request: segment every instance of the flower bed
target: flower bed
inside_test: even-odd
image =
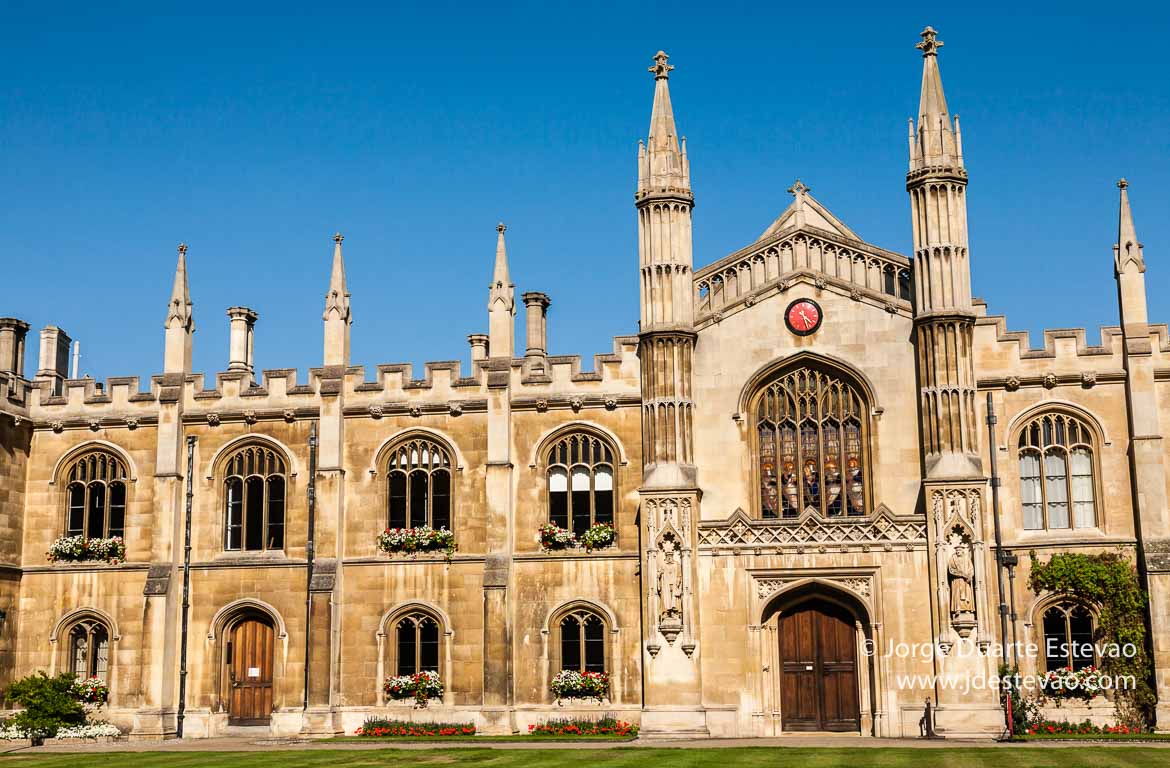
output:
[[[424,671],[412,675],[387,677],[384,683],[383,689],[387,698],[397,700],[404,700],[413,698],[417,707],[426,707],[432,698],[441,698],[444,692],[444,688],[438,672],[433,671]]]
[[[610,676],[605,672],[578,672],[574,670],[563,670],[554,677],[550,687],[558,702],[566,698],[573,698],[596,699],[599,705],[609,692]]]
[[[553,719],[540,724],[531,724],[528,728],[529,734],[537,736],[591,736],[636,737],[639,731],[638,726],[617,719],[611,716],[606,716],[596,720],[579,718]]]
[[[377,537],[377,544],[380,551],[390,554],[398,553],[413,555],[422,552],[445,552],[448,560],[457,549],[454,533],[446,528],[435,529],[428,526],[410,528],[388,528]]]
[[[66,727],[58,729],[54,738],[59,739],[69,739],[90,740],[104,738],[118,738],[122,735],[118,727],[110,723],[102,721],[97,721],[83,725]]]
[[[538,539],[544,551],[557,551],[576,547],[578,542],[572,531],[547,522],[538,528]]]
[[[354,732],[357,736],[381,738],[406,737],[467,737],[476,735],[476,727],[474,723],[416,723],[405,721],[370,718]]]
[[[590,527],[582,536],[580,541],[587,551],[608,547],[612,545],[615,539],[615,530],[612,524],[608,523],[599,523]]]
[[[109,694],[109,687],[100,677],[90,677],[92,678],[78,679],[73,685],[73,693],[76,698],[83,703],[101,705],[108,702]]]
[[[1157,736],[1126,725],[1098,726],[1087,720],[1080,723],[1073,723],[1066,721],[1041,720],[1028,725],[1020,735],[1026,738],[1089,738],[1096,737],[1104,739],[1132,739],[1149,738]]]
[[[125,559],[126,550],[124,541],[121,537],[103,538],[86,538],[82,536],[64,536],[54,540],[46,554],[51,563],[62,561],[69,562],[102,561],[117,564]]]
[[[1048,671],[1042,682],[1042,689],[1045,696],[1058,699],[1076,698],[1081,699],[1090,699],[1105,692],[1103,677],[1098,669],[1092,665],[1078,670],[1073,670],[1069,668]]]

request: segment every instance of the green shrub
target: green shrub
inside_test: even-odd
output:
[[[76,697],[74,688],[76,680],[72,674],[62,674],[51,678],[42,671],[13,682],[9,687],[5,695],[8,701],[22,708],[6,724],[24,731],[35,741],[54,736],[60,727],[83,725],[86,721],[86,711]]]

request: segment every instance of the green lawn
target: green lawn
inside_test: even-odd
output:
[[[973,768],[1101,768],[1119,766],[1139,768],[1170,763],[1170,751],[1137,747],[1108,747],[1042,748],[1022,746],[910,749],[904,748],[765,748],[675,749],[624,747],[602,750],[457,748],[436,750],[316,750],[312,751],[121,753],[6,755],[0,758],[0,766],[39,768],[156,768],[299,768],[303,766],[328,766],[334,768],[435,765],[481,766],[485,768],[561,768],[569,763],[610,768],[765,768],[899,768],[903,766]]]

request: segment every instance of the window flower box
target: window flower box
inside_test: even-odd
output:
[[[1059,700],[1066,699],[1081,699],[1088,700],[1104,693],[1106,688],[1101,672],[1094,665],[1077,670],[1066,668],[1048,671],[1041,684],[1042,690],[1046,697]]]
[[[115,564],[125,560],[126,550],[124,541],[121,537],[103,538],[86,538],[82,536],[63,536],[56,539],[51,545],[47,553],[48,559],[52,562],[76,562],[99,561]]]
[[[411,528],[388,528],[376,537],[379,550],[388,554],[407,554],[412,555],[429,552],[444,552],[449,560],[457,549],[454,533],[446,528],[435,529],[428,526]]]
[[[598,523],[587,529],[579,538],[570,530],[563,528],[551,523],[547,523],[540,526],[538,530],[538,540],[543,551],[549,552],[556,551],[563,551],[580,547],[584,548],[586,552],[611,546],[615,539],[615,529],[611,523]]]
[[[85,704],[91,704],[100,706],[108,702],[110,691],[106,682],[99,677],[90,677],[76,680],[73,685],[73,695],[79,701]]]
[[[578,545],[576,537],[572,531],[547,522],[538,528],[538,539],[544,551],[559,551],[574,548]]]
[[[387,677],[382,688],[387,698],[398,701],[413,699],[416,707],[425,708],[431,699],[443,697],[444,687],[438,672],[434,671],[424,671],[411,675]]]
[[[609,547],[614,543],[615,537],[615,530],[612,524],[608,523],[597,523],[585,531],[581,538],[581,543],[588,553],[595,549],[599,549]]]
[[[557,700],[558,704],[564,699],[569,698],[596,699],[599,705],[609,693],[610,677],[607,672],[579,672],[575,670],[562,670],[553,678],[550,688]]]

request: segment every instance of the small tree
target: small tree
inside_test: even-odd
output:
[[[74,692],[75,678],[72,674],[62,674],[51,678],[42,671],[11,683],[6,693],[6,699],[23,708],[10,719],[8,724],[24,731],[37,743],[45,738],[54,736],[60,727],[82,725],[86,722],[86,712]]]

